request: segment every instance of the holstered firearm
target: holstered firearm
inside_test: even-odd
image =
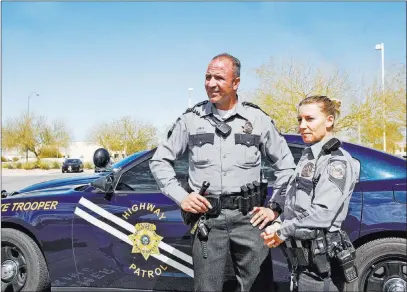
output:
[[[181,215],[183,219],[184,223],[184,224],[193,226],[199,219],[201,215],[202,214],[196,214],[188,212],[185,211],[181,209]],[[199,192],[200,195],[203,196],[210,185],[210,183],[206,181],[204,181]]]
[[[328,258],[328,250],[324,232],[320,230],[316,238],[311,241],[311,248],[312,260],[319,273],[327,273],[331,271],[331,267],[330,262]]]

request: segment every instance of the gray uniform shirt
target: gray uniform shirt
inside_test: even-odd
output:
[[[271,161],[277,178],[274,184],[274,192],[284,192],[288,181],[294,171],[295,166],[293,157],[284,138],[277,131],[270,117],[259,109],[238,101],[230,116],[225,121],[232,129],[230,134],[225,138],[215,133],[214,123],[207,117],[211,114],[221,120],[215,106],[209,102],[202,102],[195,106],[192,111],[185,113],[177,120],[169,134],[167,139],[160,144],[150,162],[150,168],[162,192],[180,205],[181,201],[185,199],[188,194],[176,179],[172,163],[185,152],[189,151],[189,184],[195,192],[199,191],[203,181],[210,181],[208,192],[212,194],[227,194],[240,192],[240,186],[260,179],[261,157],[261,152]]]
[[[277,195],[271,199],[279,203],[284,202],[284,220],[281,226],[280,233],[280,238],[284,240],[288,237],[293,237],[299,239],[311,239],[315,234],[314,230],[318,228],[325,229],[331,232],[339,230],[343,221],[347,217],[349,203],[354,187],[359,178],[360,166],[358,161],[352,158],[348,152],[341,148],[329,154],[322,155],[317,159],[322,150],[322,146],[330,139],[325,139],[303,150],[302,156],[296,168],[294,176],[290,179],[287,189],[285,198],[282,198]],[[313,179],[320,177],[313,192]]]

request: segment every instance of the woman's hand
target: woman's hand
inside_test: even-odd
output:
[[[256,226],[261,223],[261,224],[258,229],[263,229],[268,223],[274,221],[278,216],[277,212],[274,211],[269,208],[263,207],[254,207],[252,211],[249,213],[250,215],[254,214],[250,222],[253,226]]]

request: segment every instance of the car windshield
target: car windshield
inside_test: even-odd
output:
[[[147,152],[148,152],[148,150],[144,150],[144,151],[137,152],[115,163],[110,167],[107,167],[112,170],[120,168],[132,161],[139,157]]]
[[[78,163],[81,162],[77,159],[68,159],[67,158],[66,163]]]

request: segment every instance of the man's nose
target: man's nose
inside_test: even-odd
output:
[[[306,121],[304,120],[302,120],[299,125],[300,130],[301,129],[305,129],[307,126],[306,125]]]
[[[214,78],[210,78],[208,81],[208,86],[214,88],[212,87],[216,87],[216,82]]]

